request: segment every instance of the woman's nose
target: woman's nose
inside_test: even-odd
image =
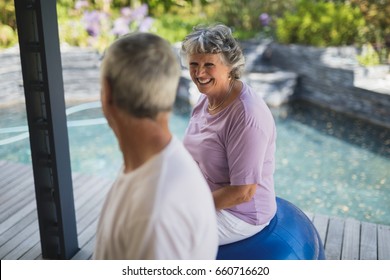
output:
[[[205,71],[204,72],[205,68],[201,66],[197,66],[199,67],[196,67],[195,71],[195,75],[198,76],[202,75]]]

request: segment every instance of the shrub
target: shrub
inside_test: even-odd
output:
[[[14,29],[8,25],[5,25],[0,23],[0,48],[7,48],[12,46],[17,43],[18,40],[17,35]]]
[[[390,4],[388,0],[350,0],[355,6],[359,7],[363,14],[367,24],[366,27],[366,40],[373,46],[375,51],[378,55],[381,63],[390,63]]]
[[[276,20],[276,32],[277,40],[281,43],[288,44],[292,43],[305,45],[309,45],[321,47],[326,46],[335,46],[350,45],[359,41],[362,37],[362,29],[365,25],[365,21],[358,7],[353,7],[347,3],[340,3],[320,1],[301,0],[297,3],[296,10],[285,12],[284,15]]]
[[[361,55],[360,53],[357,57],[358,62],[362,65],[365,66],[372,66],[380,64],[380,59],[378,54],[375,50],[371,44],[364,44],[362,48]]]
[[[168,14],[162,15],[156,19],[151,29],[151,32],[155,33],[164,38],[170,42],[173,43],[179,42],[183,40],[185,36],[191,32],[194,26],[198,25],[205,22],[196,17],[187,17],[184,21],[181,15]]]

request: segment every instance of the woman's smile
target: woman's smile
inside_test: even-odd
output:
[[[210,78],[206,78],[208,79],[202,78],[197,78],[196,80],[200,85],[204,85],[208,84],[213,80]]]

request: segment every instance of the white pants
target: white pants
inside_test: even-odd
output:
[[[269,223],[261,225],[253,225],[246,222],[240,219],[228,212],[224,210],[215,211],[217,215],[218,229],[219,245],[223,245],[231,243],[242,240],[251,236],[259,232],[266,227]]]

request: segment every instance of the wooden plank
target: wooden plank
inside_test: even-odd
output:
[[[4,212],[5,210],[9,209],[10,205],[14,204],[15,202],[23,200],[24,197],[31,196],[35,198],[34,186],[34,182],[32,177],[30,173],[28,177],[22,179],[23,181],[18,182],[14,184],[13,185],[11,189],[2,195],[0,203],[0,213]]]
[[[344,225],[344,220],[338,217],[332,217],[329,221],[328,232],[325,243],[325,251],[326,259],[331,260],[340,260],[341,258],[342,246],[343,237]]]
[[[361,222],[361,231],[360,252],[360,259],[365,260],[376,260],[377,258],[377,226],[374,224],[365,222]]]
[[[11,165],[9,172],[4,178],[2,178],[1,184],[2,188],[0,190],[0,197],[4,197],[5,194],[20,182],[27,178],[31,177],[32,171],[32,169],[26,166],[19,164],[14,164],[16,165]]]
[[[99,216],[97,214],[88,225],[85,223],[82,225],[87,226],[81,232],[79,235],[79,241],[81,249],[81,251],[72,259],[87,259],[91,258],[92,255],[94,250],[95,240],[97,225],[99,220]]]
[[[108,189],[112,184],[112,180],[100,177],[83,175],[78,178],[80,179],[74,182],[75,188],[77,191],[81,185],[89,191],[82,193],[81,198],[75,195],[75,201],[77,224],[78,238],[80,249],[80,251],[76,254],[75,259],[87,259],[91,257],[93,250],[94,243],[89,244],[90,241],[95,238],[97,222],[106,193]],[[34,259],[42,259],[42,255],[40,254]],[[89,249],[84,249],[87,243]]]
[[[24,217],[13,226],[6,231],[4,233],[0,235],[0,247],[2,246],[12,238],[17,233],[21,231],[26,227],[32,223],[38,223],[37,218],[37,211],[33,211]]]
[[[16,167],[18,165],[8,162],[2,161],[3,163],[0,167],[0,182],[1,186],[6,186],[6,181],[7,183],[8,178],[12,173]],[[2,191],[3,187],[2,188],[0,191]]]
[[[86,221],[84,221],[83,226],[85,226],[85,229],[80,232],[82,233],[79,233],[78,238],[80,250],[72,259],[89,259],[92,255],[94,248],[95,237],[97,224],[98,222],[98,217],[95,215],[91,215],[87,221],[91,221],[91,223],[86,225]],[[41,253],[37,259],[43,259]]]
[[[5,244],[0,248],[0,259],[3,259],[9,254],[16,248],[18,248],[18,246],[25,246],[29,248],[30,248],[38,242],[29,243],[27,243],[32,241],[28,238],[38,231],[38,226],[36,223],[32,223],[29,225],[21,231],[17,233]],[[26,244],[25,240],[29,240]],[[39,238],[38,235],[37,238]]]
[[[81,249],[72,259],[78,260],[79,259],[90,259],[94,251],[96,231],[99,218],[100,211],[102,206],[102,202],[105,200],[103,196],[99,207],[95,207],[92,215],[87,216],[82,222],[83,222],[84,229],[82,229],[79,235],[79,244]]]
[[[0,214],[0,222],[2,222],[9,218],[11,216],[16,212],[23,208],[27,204],[31,202],[36,202],[35,198],[35,194],[33,190],[32,191],[31,186],[25,186],[25,191],[21,191],[11,199],[10,199],[6,202],[0,208],[1,209]]]
[[[75,207],[78,208],[88,202],[92,199],[100,193],[98,192],[103,192],[105,195],[105,191],[101,184],[102,180],[102,178],[96,177],[91,177],[85,185],[89,186],[88,187],[88,192],[84,192],[83,194],[78,195],[75,199]]]
[[[359,244],[360,240],[360,222],[354,219],[348,218],[345,222],[344,234],[343,241],[342,254],[341,259],[350,260],[358,260],[359,258],[360,248]]]
[[[83,247],[72,259],[73,260],[87,260],[91,259],[93,254],[95,243],[95,237],[94,237],[88,241]]]
[[[84,202],[80,204],[80,202],[77,198],[76,202],[77,201],[76,205],[80,207],[75,208],[77,209],[77,215],[76,213],[78,219],[81,219],[86,216],[90,212],[97,209],[99,214],[103,203],[103,201],[106,196],[108,190],[107,186],[111,183],[109,181],[105,181],[101,182],[100,180],[99,184],[94,185],[93,188],[97,191],[93,193],[92,193],[91,197],[86,197],[88,202],[88,203]]]
[[[390,226],[382,225],[378,225],[378,259],[381,260],[390,260]]]
[[[325,216],[320,214],[316,214],[313,218],[313,223],[315,227],[316,228],[322,242],[325,245],[327,233],[328,231],[329,218]]]
[[[33,260],[41,256],[42,249],[41,248],[41,244],[39,241],[38,243],[34,245],[31,249],[17,259],[24,260]]]
[[[73,179],[74,196],[77,197],[79,197],[83,195],[84,193],[89,191],[89,186],[90,188],[89,182],[93,177],[87,175],[79,174]]]
[[[37,227],[35,231],[26,238],[20,242],[17,246],[14,247],[12,251],[3,258],[5,260],[14,260],[18,259],[36,245],[40,243],[40,237],[38,228]]]
[[[0,234],[2,234],[10,228],[18,223],[22,218],[26,216],[30,213],[34,211],[36,211],[36,203],[37,202],[33,201],[27,204],[22,208],[15,213],[14,213],[4,221],[1,224],[0,230]]]

